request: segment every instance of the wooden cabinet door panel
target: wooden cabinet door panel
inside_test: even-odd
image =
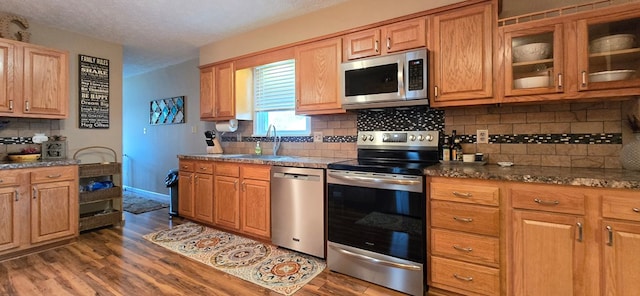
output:
[[[382,28],[384,39],[384,53],[391,53],[415,48],[424,47],[426,44],[426,20],[423,18],[419,18],[396,23],[386,26]]]
[[[215,120],[226,120],[235,118],[235,81],[234,79],[235,71],[233,62],[227,63],[215,66],[214,83],[215,81],[214,92],[214,98]]]
[[[439,102],[471,99],[488,98],[493,95],[493,61],[492,57],[493,47],[492,4],[482,4],[436,15],[433,19],[433,44],[432,53],[433,58],[434,106]]]
[[[296,59],[296,114],[342,113],[345,111],[341,109],[341,98],[339,90],[339,71],[342,58],[341,38],[333,38],[303,45],[296,47],[295,53]]]
[[[512,264],[514,273],[513,286],[513,295],[584,295],[582,275],[584,266],[585,243],[580,239],[580,231],[577,223],[584,225],[584,219],[576,216],[560,214],[553,214],[516,210],[514,214],[513,244],[513,253]]]
[[[437,255],[456,259],[498,267],[499,263],[499,239],[494,237],[489,237],[439,229],[432,229],[430,242],[433,255]]]
[[[78,205],[77,194],[74,194],[74,190],[77,190],[76,182],[66,181],[56,182],[37,184],[32,186],[31,221],[31,242],[36,243],[72,236],[77,233],[78,225]]]
[[[380,55],[380,29],[376,28],[375,29],[367,30],[346,35],[343,39],[345,60],[349,60]]]
[[[23,112],[27,114],[33,114],[52,115],[55,117],[67,117],[68,109],[68,66],[67,55],[57,51],[37,48],[25,47],[24,52],[23,96],[24,100]]]
[[[241,215],[242,219],[242,231],[254,235],[269,238],[271,234],[270,229],[270,183],[267,181],[244,179],[242,183],[242,211]]]
[[[640,246],[640,223],[623,223],[604,220],[602,225],[605,232],[603,243],[603,249],[604,265],[602,269],[605,274],[604,279],[604,295],[638,295],[640,282],[640,258],[639,254]]]
[[[11,43],[0,41],[0,112],[5,113],[13,113],[15,109],[16,91],[14,83],[15,83],[15,62],[14,58],[15,52],[15,46]]]
[[[179,172],[178,185],[179,196],[178,203],[178,214],[186,218],[195,218],[194,207],[194,200],[193,179],[195,175],[194,173],[187,172],[180,170]],[[183,165],[181,162],[181,167]]]
[[[457,231],[462,231],[471,233],[495,236],[499,236],[499,229],[500,217],[498,208],[472,205],[449,202],[431,201],[431,223],[432,227],[439,227]]]
[[[214,200],[214,221],[216,225],[236,230],[240,230],[240,204],[239,179],[233,177],[221,176],[215,175],[214,193],[215,191]]]
[[[17,208],[19,200],[18,192],[16,187],[6,187],[0,189],[0,251],[18,247],[19,245],[18,227],[21,219],[18,214]]]
[[[210,120],[214,119],[215,115],[214,98],[214,83],[215,77],[213,67],[208,67],[200,70],[200,120]]]
[[[195,174],[194,185],[195,214],[195,218],[202,221],[212,223],[214,222],[213,203],[213,190],[214,186],[213,179],[213,175],[207,174]]]
[[[458,182],[447,183],[443,182],[431,182],[430,187],[431,199],[459,202],[466,203],[497,206],[499,203],[499,188],[493,186],[471,185],[462,184]]]
[[[500,273],[498,269],[461,262],[438,257],[433,257],[432,262],[432,280],[434,284],[440,284],[457,288],[472,292],[472,295],[499,295],[500,291]]]

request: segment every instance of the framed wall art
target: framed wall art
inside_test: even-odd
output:
[[[149,123],[153,125],[172,124],[180,124],[185,122],[185,103],[184,96],[175,97],[155,100],[150,102],[150,118]]]
[[[80,54],[79,59],[79,128],[90,129],[109,129],[109,60]]]

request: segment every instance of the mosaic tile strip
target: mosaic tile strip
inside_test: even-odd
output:
[[[17,144],[34,144],[31,137],[3,137],[1,138],[0,139],[0,144],[6,145]]]
[[[375,109],[369,110],[359,110],[357,117],[357,130],[362,131],[390,130],[401,131],[414,131],[435,130],[440,131],[444,130],[444,110],[438,110],[430,109],[426,106],[417,106],[415,107]]]
[[[353,143],[357,142],[357,136],[353,135],[355,136],[324,136],[323,138],[323,142],[334,143]]]
[[[601,134],[528,134],[524,135],[520,134],[516,135],[489,135],[489,143],[500,144],[622,144],[622,133],[617,133],[607,134],[603,133]],[[476,143],[476,135],[458,135],[462,143]],[[450,134],[446,137],[450,140]]]
[[[313,136],[282,136],[281,138],[281,142],[291,142],[296,143],[309,142],[313,142]],[[242,142],[254,142],[261,141],[259,142],[269,143],[273,142],[273,138],[271,137],[242,137]],[[226,140],[232,137],[223,137],[222,140],[223,142],[237,142],[237,138],[232,138],[231,141]]]

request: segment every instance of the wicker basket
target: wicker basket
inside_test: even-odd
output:
[[[110,188],[97,190],[95,191],[90,191],[80,192],[79,200],[80,204],[100,201],[107,200],[115,198],[122,197],[122,188],[118,186],[115,186]]]
[[[122,213],[119,211],[112,211],[114,212],[104,213],[100,212],[94,213],[90,213],[82,215],[79,220],[79,231],[83,231],[100,227],[114,225],[119,225],[121,222]]]
[[[107,175],[111,175],[120,174],[121,167],[121,163],[110,162],[108,163],[102,163],[80,164],[79,167],[79,174],[82,178],[89,177],[95,177]]]

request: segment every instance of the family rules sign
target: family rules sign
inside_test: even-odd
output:
[[[79,55],[79,128],[92,129],[105,129],[109,128],[109,60],[85,55]]]

